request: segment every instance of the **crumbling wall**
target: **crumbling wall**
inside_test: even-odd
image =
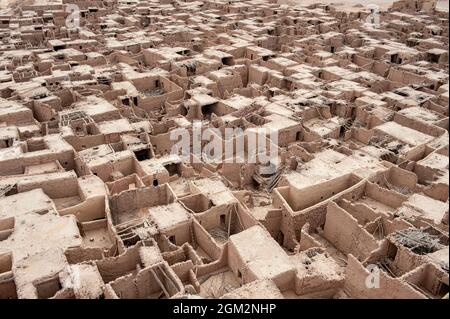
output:
[[[348,259],[348,263],[346,271],[346,275],[343,288],[346,293],[353,298],[368,299],[366,298],[377,299],[425,299],[426,297],[401,280],[396,278],[389,277],[384,271],[379,271],[379,288],[368,288],[370,287],[374,287],[375,283],[371,284],[371,274],[353,255],[349,254]],[[369,286],[365,284],[369,282]]]
[[[213,238],[198,222],[194,220],[192,225],[197,244],[214,260],[217,260],[220,256],[222,252],[222,248],[218,246]]]
[[[326,221],[325,223],[323,236],[331,243],[342,252],[346,254],[351,254],[362,260],[368,257],[372,251],[378,248],[378,244],[374,237],[365,230],[359,226],[357,220],[333,202],[329,202],[327,209]]]

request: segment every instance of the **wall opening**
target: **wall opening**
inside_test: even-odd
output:
[[[392,55],[391,56],[391,63],[397,63],[398,54],[394,54]]]
[[[438,296],[442,298],[443,297],[449,292],[449,288],[448,284],[446,284],[442,282],[440,282],[438,292]]]
[[[212,114],[215,113],[214,110],[217,104],[218,103],[213,103],[211,104],[204,105],[201,107],[201,111],[205,119],[210,119]]]
[[[12,146],[14,141],[13,138],[8,138],[6,139],[1,139],[0,142],[0,149],[7,148],[11,147]]]
[[[220,227],[222,228],[226,228],[226,216],[225,214],[221,214],[220,217]]]
[[[279,245],[283,246],[284,242],[284,237],[285,239],[284,233],[281,231],[279,231],[277,238],[277,243],[278,241]]]
[[[176,163],[172,163],[170,164],[164,165],[164,167],[168,172],[170,176],[179,175],[181,175],[180,168],[180,164]]]
[[[433,54],[429,53],[428,56],[428,61],[432,63],[439,63],[439,55],[435,54]]]
[[[387,252],[388,258],[394,260],[396,256],[398,249],[394,244],[390,243],[389,244],[388,250]]]
[[[341,126],[340,128],[339,137],[342,138],[346,135],[345,134],[346,130],[344,126]]]
[[[185,106],[181,105],[180,108],[180,113],[182,116],[186,116],[188,112],[187,108]]]
[[[220,60],[222,60],[222,64],[225,65],[232,66],[234,64],[234,60],[233,57],[225,57]]]
[[[134,151],[134,155],[135,154],[137,160],[140,161],[147,160],[151,158],[150,154],[150,150],[148,149],[142,149],[144,150]]]

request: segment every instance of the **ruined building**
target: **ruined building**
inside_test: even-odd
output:
[[[436,11],[436,1],[397,1],[390,9],[377,12],[362,6],[344,12],[329,4],[278,3],[274,0],[90,0],[25,0],[0,9],[0,298],[107,298],[448,298],[449,272],[448,206],[449,166],[449,133],[448,12]],[[238,136],[221,135],[228,129],[239,129],[245,133],[266,129],[278,135],[276,144],[265,134],[262,141],[276,150],[277,156],[266,162],[236,161],[237,152],[222,156],[221,161],[207,161],[201,154],[172,152],[178,141],[172,138],[172,132],[194,133],[199,122],[202,130],[215,129],[220,146],[237,146]],[[244,140],[244,156],[252,153],[250,139]]]

